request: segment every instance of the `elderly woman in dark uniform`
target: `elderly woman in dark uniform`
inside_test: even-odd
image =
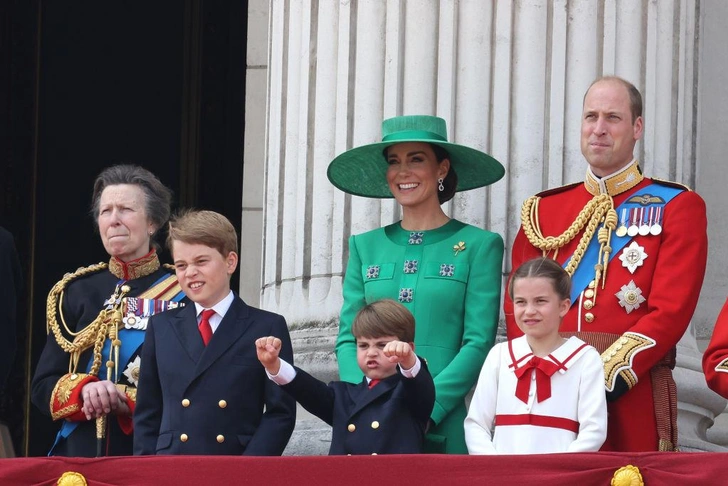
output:
[[[486,356],[493,344],[498,323],[504,243],[499,235],[450,218],[440,206],[458,192],[488,185],[502,178],[505,171],[500,163],[483,152],[447,141],[446,120],[432,116],[403,116],[384,120],[382,127],[383,137],[381,142],[354,148],[336,157],[328,168],[328,179],[338,188],[350,194],[375,198],[395,198],[402,210],[402,220],[396,223],[351,237],[349,241],[349,259],[343,286],[343,303],[336,349],[341,380],[358,383],[362,376],[356,361],[356,343],[350,329],[356,312],[366,304],[382,298],[395,298],[413,313],[416,325],[415,341],[417,353],[426,359],[435,384],[436,400],[425,445],[427,452],[467,453],[464,437],[465,397],[475,383]]]
[[[32,401],[42,411],[61,421],[62,425],[50,454],[67,456],[132,455],[132,416],[135,405],[141,350],[147,318],[155,313],[177,305],[184,297],[173,271],[160,265],[152,238],[170,216],[171,191],[146,169],[131,165],[117,165],[104,170],[95,181],[92,202],[92,214],[97,225],[104,247],[110,256],[109,262],[92,265],[66,275],[49,292],[47,307],[47,326],[49,334],[32,382]]]

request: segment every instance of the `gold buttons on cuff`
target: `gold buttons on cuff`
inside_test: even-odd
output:
[[[180,440],[183,442],[187,442],[188,440],[188,435],[183,433],[183,434],[180,435]]]
[[[588,289],[584,292],[584,296],[589,299],[593,298],[594,296],[594,290],[590,289]]]
[[[584,315],[585,322],[589,323],[593,322],[595,317],[592,313],[589,312]]]
[[[354,432],[356,430],[356,426],[353,424],[349,424],[347,428],[349,432]]]
[[[188,399],[183,399],[181,403],[183,407],[188,407],[190,404],[190,400]]]
[[[585,300],[583,303],[583,305],[584,309],[589,310],[593,308],[594,304],[592,300]]]
[[[378,421],[373,421],[371,424],[371,428],[374,429],[378,429],[380,424],[379,423]]]
[[[216,439],[218,443],[223,443],[225,441],[225,437],[224,436],[220,434],[221,435],[217,435]]]
[[[228,403],[224,400],[220,400],[218,403],[218,406],[222,409],[226,408],[227,404]]]

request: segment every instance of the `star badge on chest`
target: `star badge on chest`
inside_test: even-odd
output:
[[[128,363],[126,368],[123,373],[127,378],[127,379],[133,386],[138,386],[139,374],[140,372],[141,360],[139,356],[136,356],[134,360]]]
[[[623,285],[620,291],[615,294],[619,301],[620,306],[624,307],[628,314],[634,310],[639,308],[641,304],[645,302],[646,300],[642,294],[642,290],[631,280],[628,285]]]
[[[644,261],[648,256],[644,250],[644,248],[633,241],[629,246],[624,248],[619,257],[624,267],[628,269],[631,274],[634,274],[637,268],[643,265]]]

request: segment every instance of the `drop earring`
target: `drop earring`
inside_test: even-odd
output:
[[[443,178],[439,178],[438,180],[439,186],[438,184],[438,189],[440,192],[444,191],[444,186],[443,184],[444,180]]]

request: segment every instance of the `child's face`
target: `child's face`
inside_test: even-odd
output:
[[[530,338],[552,338],[557,336],[561,320],[569,310],[570,304],[570,299],[561,299],[555,291],[553,283],[550,279],[541,277],[518,278],[513,284],[513,293],[514,316],[519,329]]]
[[[217,250],[202,244],[191,244],[175,240],[172,245],[172,252],[177,276],[183,291],[190,299],[206,308],[210,308],[222,300],[230,292],[230,277],[237,265],[238,258],[236,252],[231,252],[225,257]]]
[[[397,363],[391,363],[388,358],[383,355],[383,349],[388,342],[399,339],[395,336],[385,336],[376,338],[368,338],[360,337],[356,338],[357,352],[357,363],[364,374],[371,379],[383,379],[392,375],[396,372]]]

